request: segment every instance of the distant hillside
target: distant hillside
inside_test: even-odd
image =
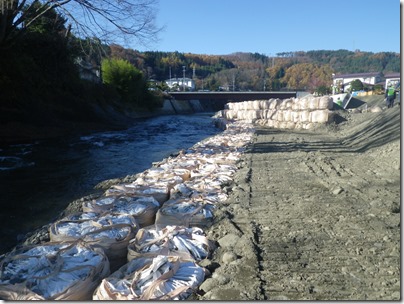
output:
[[[273,58],[259,53],[247,53],[239,52],[227,55],[207,55],[173,52],[140,52],[112,44],[110,48],[110,56],[124,58],[143,71],[147,78],[162,81],[172,77],[183,77],[185,68],[185,77],[195,79],[197,89],[217,90],[223,87],[233,90],[273,90],[300,89],[312,91],[322,88],[327,89],[331,83],[332,73],[338,74],[370,72],[380,72],[385,74],[395,72],[400,72],[400,63],[401,57],[399,53],[385,52],[378,53],[342,50],[316,50],[305,52],[301,51],[277,53]]]

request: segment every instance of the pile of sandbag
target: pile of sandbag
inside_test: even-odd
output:
[[[149,185],[140,184],[136,182],[113,185],[113,186],[105,192],[105,196],[116,196],[120,195],[133,196],[147,196],[152,197],[158,201],[161,204],[169,198],[169,192],[171,188],[167,182],[163,182],[159,181]]]
[[[136,258],[130,261],[108,277],[103,279],[93,296],[93,300],[184,300],[195,291],[203,282],[205,275],[205,269],[197,264],[194,260],[185,260],[178,257],[157,255],[155,258],[147,257]]]
[[[106,196],[90,201],[85,201],[82,206],[84,212],[104,213],[107,212],[117,214],[129,214],[133,216],[139,225],[139,227],[143,227],[151,225],[154,223],[156,213],[160,206],[159,202],[152,197],[135,196],[131,197],[127,196]]]
[[[164,203],[162,207],[157,211],[155,223],[157,227],[164,227],[170,225],[179,225],[189,227],[209,227],[213,221],[213,209],[216,207],[210,202],[201,198],[183,198],[181,199],[170,200]]]
[[[112,272],[126,262],[127,248],[130,240],[134,238],[139,228],[135,218],[129,214],[118,214],[106,213],[102,214],[87,212],[70,215],[62,219],[57,221],[50,226],[50,240],[53,242],[61,242],[81,240],[90,245],[95,245],[101,247],[105,252],[109,260]]]
[[[91,300],[94,291],[100,283],[102,279],[108,276],[110,272],[108,260],[102,249],[89,246],[82,242],[68,242],[64,243],[46,243],[41,245],[31,246],[27,246],[8,254],[1,263],[0,268],[0,299],[9,300]]]
[[[202,229],[197,227],[171,226],[167,226],[161,229],[151,226],[152,227],[143,228],[139,230],[135,238],[130,243],[128,247],[128,261],[141,257],[156,257],[157,255],[174,256],[178,256],[187,259],[192,259],[199,261],[208,257],[209,257],[213,249],[213,245],[206,237]]]
[[[238,120],[275,128],[300,129],[309,129],[314,127],[318,124],[325,124],[334,121],[335,113],[332,111],[334,104],[331,97],[327,96],[321,97],[293,98],[284,100],[278,99],[261,100],[227,103],[225,109],[217,113],[216,117],[228,120]],[[224,122],[219,119],[216,124],[223,126]]]

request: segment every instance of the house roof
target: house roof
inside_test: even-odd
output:
[[[400,75],[402,74],[398,73],[389,73],[391,74],[386,74],[385,76],[386,80],[388,78],[401,78]]]
[[[335,75],[334,78],[354,78],[356,77],[361,78],[365,78],[379,76],[382,74],[379,72],[369,72],[367,73],[361,73],[347,74],[343,74]]]

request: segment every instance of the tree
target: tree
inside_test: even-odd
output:
[[[364,87],[362,82],[358,79],[355,79],[355,80],[351,82],[351,90],[354,91],[359,91],[363,90]]]
[[[311,63],[302,63],[293,65],[286,70],[283,80],[287,82],[289,88],[300,89],[308,90],[314,92],[318,88],[322,86],[328,86],[332,81],[331,77],[333,70],[327,65],[319,65]]]
[[[1,0],[0,11],[0,47],[9,47],[20,35],[25,33],[36,21],[51,10],[55,10],[60,15],[64,17],[70,24],[66,32],[70,32],[70,27],[74,34],[81,38],[90,37],[97,37],[107,43],[113,40],[118,40],[118,42],[126,42],[128,38],[135,39],[140,43],[144,44],[155,39],[157,34],[162,29],[155,26],[155,15],[156,11],[155,6],[158,0],[45,0]]]
[[[124,101],[129,102],[133,102],[139,104],[141,103],[141,98],[144,90],[146,90],[146,85],[142,73],[127,61],[122,59],[104,59],[101,66],[103,78],[104,83],[111,86],[116,89],[121,96]]]

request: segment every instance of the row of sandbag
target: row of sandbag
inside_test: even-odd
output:
[[[282,99],[276,98],[277,99],[272,98],[268,100],[259,100],[239,102],[230,102],[225,105],[225,109],[238,111],[255,110],[286,110],[288,109],[296,111],[307,110],[323,110],[327,109],[330,110],[334,107],[332,98],[328,96],[317,97],[309,96],[311,97]]]
[[[236,163],[252,136],[253,130],[247,126],[238,123],[227,128],[223,133],[208,139],[180,153],[177,157],[168,158],[140,174],[134,182],[112,186],[103,196],[95,200],[83,202],[83,213],[72,214],[52,224],[50,230],[50,243],[22,248],[7,255],[0,264],[0,299],[11,300],[43,299],[48,300],[83,300],[96,299],[100,300],[133,299],[185,299],[204,281],[205,270],[196,263],[209,256],[213,248],[200,227],[208,227],[212,221],[215,205],[226,199],[227,195],[222,188],[231,181],[232,176],[237,169]]]
[[[237,169],[236,163],[245,149],[246,144],[251,140],[253,133],[252,127],[241,124],[236,124],[219,135],[210,138],[195,145],[191,148],[183,151],[177,156],[168,158],[142,173],[134,182],[116,185],[105,191],[105,199],[111,197],[143,195],[152,197],[159,202],[160,207],[156,213],[155,224],[139,230],[135,238],[128,246],[128,263],[122,267],[102,282],[95,292],[93,298],[98,300],[163,299],[184,299],[194,292],[204,279],[204,272],[197,262],[208,257],[214,248],[201,229],[210,226],[214,217],[214,210],[217,204],[228,199],[223,187],[231,182],[232,176]],[[136,276],[132,275],[138,264],[142,259],[154,257],[154,271],[144,271]],[[169,269],[166,264],[173,258],[179,266],[182,262],[189,265],[182,270],[173,264]],[[169,275],[175,270],[175,278],[167,281]],[[147,288],[139,288],[141,284],[146,284]],[[159,266],[167,270],[162,271]]]
[[[335,112],[332,111],[334,104],[331,97],[326,96],[321,97],[303,98],[294,98],[282,100],[278,99],[265,100],[247,101],[236,103],[230,103],[226,104],[226,109],[219,111],[216,115],[217,118],[222,118],[228,120],[238,120],[275,128],[290,129],[309,129],[314,127],[319,124],[326,124],[334,121],[335,116]]]

